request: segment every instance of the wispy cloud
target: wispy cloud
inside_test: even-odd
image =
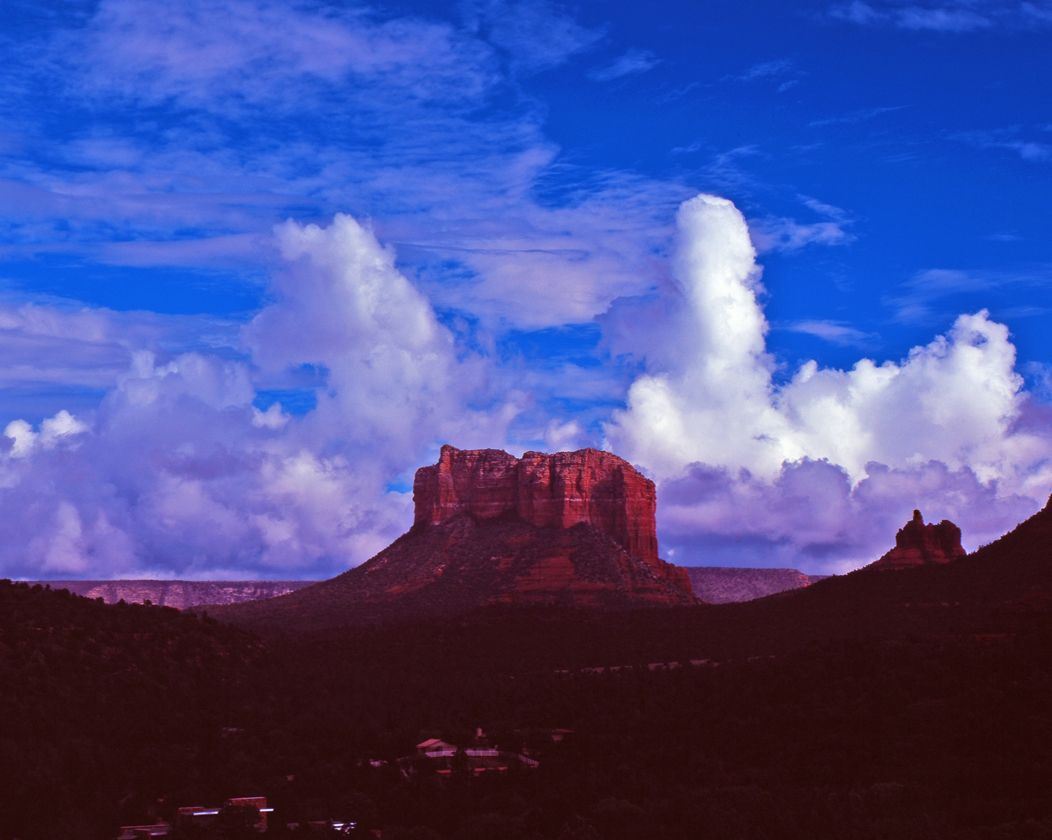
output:
[[[750,232],[756,249],[761,253],[772,251],[793,252],[812,244],[829,245],[838,245],[845,244],[853,240],[853,235],[848,232],[842,222],[830,221],[803,223],[789,217],[766,217],[750,220]]]
[[[873,345],[876,337],[873,333],[864,331],[839,320],[809,319],[790,322],[781,327],[785,330],[812,336],[836,345],[865,348]]]
[[[263,0],[233,0],[220,16],[204,0],[189,0],[161,17],[140,0],[104,0],[85,22],[24,59],[75,101],[85,101],[96,129],[64,139],[45,162],[28,156],[0,162],[0,197],[7,253],[79,252],[85,259],[127,266],[229,267],[238,261],[254,266],[273,257],[263,245],[273,225],[288,217],[321,218],[343,209],[371,219],[387,240],[398,243],[420,281],[446,303],[495,324],[542,326],[591,320],[618,295],[644,293],[650,282],[646,267],[669,237],[668,209],[686,194],[684,188],[618,171],[583,174],[564,162],[543,132],[543,114],[519,89],[513,76],[551,68],[594,47],[605,35],[550,3],[489,2],[467,7],[467,25]],[[167,114],[164,123],[132,123],[120,115],[130,105]],[[654,56],[630,49],[615,65],[619,71],[641,72]],[[538,199],[539,189],[557,168],[562,187],[559,201]],[[557,284],[563,294],[529,295],[522,292],[527,279]],[[472,295],[444,282],[453,275],[470,284]],[[326,120],[303,118],[323,108]]]
[[[1052,23],[1052,9],[1047,4],[1026,2],[1020,3],[1009,0],[950,0],[946,2],[936,2],[907,4],[883,1],[850,0],[832,5],[827,12],[830,18],[859,25],[884,25],[912,31],[954,34],[984,31],[999,27],[1026,28]]]
[[[763,82],[773,84],[777,92],[782,93],[796,86],[806,74],[797,65],[795,61],[785,58],[779,58],[756,63],[750,66],[740,73],[724,76],[722,81],[732,81],[748,83]]]
[[[1015,231],[998,231],[987,235],[983,238],[989,241],[1004,243],[1011,243],[1023,241],[1023,237]]]
[[[989,130],[976,130],[952,134],[954,139],[982,149],[998,149],[1012,152],[1025,161],[1033,163],[1041,163],[1052,162],[1052,143],[1027,138],[1019,125]]]
[[[206,319],[199,316],[177,316],[135,311],[119,312],[61,300],[33,303],[9,301],[0,303],[0,386],[4,390],[32,385],[65,388],[109,389],[125,374],[135,353],[148,350],[161,354],[177,354],[190,348],[210,345],[214,351],[233,354],[238,343],[238,326],[217,318]],[[33,407],[25,404],[23,408],[33,412]]]
[[[646,73],[658,65],[660,61],[654,53],[648,50],[630,49],[617,58],[613,62],[590,70],[588,75],[593,81],[606,82],[632,75]]]
[[[993,25],[993,21],[984,15],[963,7],[936,7],[932,8],[912,6],[897,10],[895,17],[897,25],[905,29],[955,33],[966,32],[984,29]]]
[[[507,58],[514,71],[521,73],[535,73],[560,65],[572,57],[589,50],[601,41],[605,34],[602,28],[583,25],[563,8],[547,0],[476,0],[467,5],[467,17],[481,37],[497,47]]]
[[[318,98],[337,84],[352,82],[371,87],[380,81],[384,89],[415,100],[438,99],[449,102],[471,100],[497,80],[492,53],[482,41],[462,36],[450,25],[411,18],[383,19],[362,10],[349,11],[289,5],[268,0],[232,0],[221,8],[202,0],[187,0],[158,17],[149,3],[138,0],[103,0],[84,30],[70,31],[60,44],[61,56],[92,72],[79,76],[87,89],[108,96],[118,94],[132,99],[160,102],[176,99],[193,106],[207,108],[266,102],[280,107]]]
[[[772,251],[793,252],[813,244],[830,246],[848,244],[855,238],[850,230],[853,220],[846,210],[808,196],[798,196],[798,200],[814,214],[824,217],[821,221],[802,222],[794,218],[783,216],[771,216],[750,220],[750,234],[757,250],[761,253]]]
[[[744,81],[751,81],[759,79],[765,79],[783,77],[796,71],[794,61],[787,59],[775,59],[752,65],[735,78]]]
[[[811,127],[820,127],[832,125],[846,125],[866,122],[885,114],[901,110],[908,106],[902,105],[895,106],[881,106],[854,110],[841,114],[813,120],[807,124]]]
[[[743,161],[768,156],[757,144],[748,143],[718,152],[703,166],[703,171],[707,178],[722,189],[731,191],[751,185],[754,179],[744,166]],[[700,144],[691,144],[672,151],[679,153],[699,151],[704,147]]]
[[[1023,15],[1030,18],[1034,21],[1041,24],[1052,24],[1052,4],[1047,0],[1043,2],[1022,2],[1021,9]]]
[[[883,302],[892,308],[895,320],[905,323],[920,323],[932,318],[939,303],[955,298],[963,298],[983,292],[988,298],[991,293],[1006,287],[1019,286],[1041,287],[1052,286],[1052,268],[1039,268],[1027,271],[1005,272],[937,268],[921,270],[901,285],[896,293],[887,296]],[[1026,313],[1004,309],[1000,314],[1004,317],[1040,314],[1043,310]]]

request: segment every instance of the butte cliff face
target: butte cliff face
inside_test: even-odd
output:
[[[961,544],[961,529],[949,520],[944,520],[937,524],[925,524],[920,510],[914,510],[913,518],[896,534],[896,546],[874,563],[872,567],[878,569],[899,569],[934,564],[945,564],[967,554]]]
[[[279,598],[215,610],[217,616],[256,624],[296,618],[321,624],[381,619],[391,616],[454,612],[494,604],[624,607],[644,605],[683,605],[696,603],[686,571],[659,559],[655,531],[655,485],[618,456],[592,449],[552,454],[529,452],[518,458],[499,450],[461,450],[444,445],[437,464],[418,469],[414,483],[414,527],[371,560],[335,578]]]
[[[613,454],[593,449],[547,454],[527,451],[520,460],[500,450],[459,450],[451,446],[442,447],[438,464],[418,469],[414,482],[415,528],[438,525],[465,514],[478,521],[515,520],[543,529],[567,529],[579,524],[590,525],[617,541],[630,555],[659,570],[655,521],[656,496],[654,483],[637,472],[632,466]]]

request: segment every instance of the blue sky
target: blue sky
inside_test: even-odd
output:
[[[341,4],[186,0],[164,10],[137,0],[48,4],[11,0],[0,28],[0,203],[0,422],[7,440],[1,493],[25,515],[8,529],[1,571],[22,576],[317,576],[363,560],[406,525],[412,469],[432,458],[441,442],[512,449],[610,445],[658,479],[662,546],[678,562],[798,565],[814,571],[847,569],[879,553],[916,503],[959,521],[974,546],[1035,509],[1052,488],[1049,402],[1052,398],[1052,107],[1048,93],[1052,7],[1046,2],[599,3],[511,2]],[[824,496],[827,516],[794,531],[808,498]],[[733,204],[683,205],[702,192]]]

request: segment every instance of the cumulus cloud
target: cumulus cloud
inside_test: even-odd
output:
[[[95,412],[58,411],[40,421],[12,420],[0,436],[0,500],[9,514],[0,525],[0,561],[7,575],[274,577],[328,575],[369,557],[405,528],[411,500],[396,488],[447,439],[463,446],[510,446],[525,438],[511,427],[523,415],[528,441],[559,449],[588,444],[606,407],[618,401],[630,375],[626,403],[604,426],[609,446],[649,470],[659,481],[661,539],[679,562],[757,563],[836,571],[877,556],[914,505],[959,521],[972,545],[1010,526],[1044,499],[1052,482],[1052,455],[1046,414],[1024,392],[1008,330],[983,311],[962,315],[948,332],[895,361],[861,360],[845,371],[806,363],[785,378],[768,351],[764,291],[748,225],[730,200],[703,195],[682,204],[677,217],[678,242],[667,278],[658,277],[646,299],[618,303],[603,320],[605,347],[631,357],[614,371],[567,355],[537,367],[526,360],[495,361],[492,345],[463,342],[367,225],[341,214],[326,225],[286,222],[276,230],[274,248],[280,259],[265,305],[244,328],[238,352],[186,352],[165,333],[143,328],[142,340],[117,342],[109,316],[10,310],[0,327],[57,340],[60,332],[118,350],[114,380]],[[260,384],[295,380],[303,372],[314,399],[306,411],[259,399]]]
[[[908,475],[923,468],[944,472],[948,498],[955,492],[1043,500],[1052,453],[1052,437],[1020,423],[1027,400],[1006,326],[992,321],[986,311],[959,316],[949,333],[913,350],[903,360],[878,362],[862,358],[849,370],[827,369],[807,361],[784,383],[774,381],[775,366],[766,349],[767,322],[760,302],[763,290],[748,227],[738,210],[727,200],[703,194],[683,204],[678,215],[679,243],[674,260],[673,303],[653,310],[655,339],[646,351],[648,370],[629,387],[626,409],[617,412],[605,429],[610,445],[667,482],[682,482],[686,473],[720,478],[724,490],[709,495],[725,500],[695,510],[698,534],[728,534],[719,523],[736,522],[718,512],[727,500],[737,498],[744,516],[755,516],[762,532],[776,542],[780,536],[766,524],[772,498],[786,491],[786,481],[802,487],[800,476],[822,477],[821,487],[835,486],[839,507],[881,507],[880,495],[863,490],[892,476],[908,476],[896,486],[910,496]],[[962,517],[979,509],[962,505]],[[1017,511],[1020,503],[995,509]],[[835,546],[844,541],[829,533]]]
[[[947,518],[966,525],[963,540],[969,551],[996,538],[1009,526],[1034,513],[1036,501],[1020,494],[999,494],[997,484],[984,483],[968,468],[953,470],[936,460],[897,470],[872,462],[857,485],[843,469],[827,461],[804,460],[786,463],[770,481],[744,472],[696,464],[690,465],[682,476],[661,484],[661,535],[664,548],[680,563],[804,567],[813,571],[842,573],[874,560],[893,545],[895,532],[910,518],[913,508],[919,508],[929,521]]]
[[[387,489],[410,468],[417,466],[444,437],[471,445],[501,445],[518,408],[514,400],[489,396],[481,360],[461,350],[420,292],[396,269],[394,252],[382,247],[370,231],[348,216],[338,216],[329,226],[285,224],[276,233],[285,268],[274,277],[273,300],[244,330],[245,359],[184,352],[165,358],[137,349],[91,418],[61,411],[35,425],[16,419],[5,426],[0,454],[0,499],[7,513],[0,527],[0,560],[5,574],[26,577],[75,575],[114,576],[263,577],[327,575],[368,558],[406,528],[410,502],[405,494]],[[264,412],[256,405],[257,381],[306,364],[324,370],[315,410],[295,416],[274,402]]]

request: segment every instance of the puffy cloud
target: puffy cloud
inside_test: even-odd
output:
[[[276,234],[286,269],[274,277],[273,300],[244,329],[249,358],[226,358],[218,354],[180,353],[162,359],[150,351],[131,351],[128,365],[90,418],[78,418],[63,410],[34,426],[22,419],[9,422],[0,441],[0,501],[7,513],[0,527],[0,568],[9,576],[277,577],[331,574],[370,557],[403,530],[409,519],[409,498],[388,488],[421,462],[444,436],[481,445],[501,445],[519,408],[513,399],[496,400],[489,394],[482,359],[462,352],[419,291],[396,269],[394,255],[351,217],[337,217],[330,226],[286,224]],[[308,364],[324,371],[315,409],[296,416],[274,402],[264,412],[255,404],[258,382]]]
[[[1010,479],[1020,467],[1004,454],[1012,439],[1012,422],[1020,410],[1022,379],[1014,372],[1015,352],[1006,327],[989,320],[987,312],[959,316],[948,336],[940,336],[925,347],[914,348],[905,361],[877,363],[865,358],[848,371],[821,369],[813,362],[807,362],[779,392],[777,402],[781,414],[789,419],[794,440],[806,456],[831,458],[857,479],[870,459],[900,467],[933,458],[954,467],[970,466],[984,479]]]
[[[690,565],[802,566],[814,572],[841,573],[876,559],[893,545],[895,532],[910,518],[912,509],[919,508],[930,521],[946,518],[964,525],[964,545],[971,550],[1001,535],[1008,527],[1033,513],[1041,504],[1020,494],[1002,494],[996,483],[984,483],[968,468],[953,470],[936,460],[899,470],[871,462],[863,479],[854,485],[844,469],[826,461],[804,460],[786,463],[772,480],[699,464],[690,465],[682,476],[661,486],[661,536],[663,548],[678,562]]]
[[[3,434],[12,442],[9,450],[11,457],[20,458],[28,456],[38,449],[51,449],[71,442],[88,430],[88,426],[65,410],[61,410],[55,415],[42,421],[38,432],[24,420],[12,420],[5,428]]]
[[[375,460],[355,461],[352,449],[336,450],[332,440],[311,442],[304,419],[289,418],[273,407],[263,414],[254,408],[250,372],[246,364],[188,353],[162,365],[143,354],[103,401],[91,427],[64,413],[43,422],[37,432],[17,420],[4,430],[14,445],[0,460],[0,495],[6,510],[0,558],[5,574],[28,577],[53,575],[130,576],[283,576],[333,572],[367,557],[400,531],[407,502],[383,490],[389,477]]]
[[[957,519],[972,542],[994,535],[1036,507],[1052,483],[1048,414],[1024,392],[1007,329],[983,312],[961,316],[950,331],[896,361],[861,360],[848,370],[825,369],[810,361],[780,383],[767,348],[760,273],[748,226],[731,201],[702,195],[681,205],[672,271],[641,304],[618,303],[602,322],[608,351],[631,355],[624,365],[597,367],[596,358],[504,359],[485,340],[466,348],[371,230],[347,215],[326,226],[289,222],[279,227],[274,241],[283,266],[274,276],[267,304],[243,329],[241,353],[181,352],[164,328],[119,341],[121,319],[36,311],[8,312],[0,329],[109,347],[126,363],[94,413],[60,411],[34,424],[14,419],[0,437],[0,500],[9,514],[0,525],[0,561],[6,574],[30,577],[50,575],[268,577],[330,574],[365,559],[405,528],[411,502],[398,488],[444,439],[466,446],[508,446],[525,439],[557,450],[590,442],[602,413],[628,388],[627,403],[604,427],[611,447],[649,469],[661,481],[659,519],[664,545],[682,562],[743,562],[839,570],[880,554],[912,507]],[[261,384],[306,380],[315,397],[307,412],[257,397]]]
[[[746,222],[730,201],[704,194],[683,204],[677,218],[680,240],[673,264],[677,305],[671,308],[665,323],[655,324],[657,350],[647,351],[664,370],[640,376],[629,389],[627,410],[616,413],[606,432],[613,448],[661,475],[675,474],[686,464],[695,461],[730,467],[746,466],[772,475],[787,458],[803,456],[804,452],[789,450],[788,425],[772,403],[772,359],[766,354],[765,338],[769,326],[756,297],[762,289]]]
[[[403,469],[411,466],[427,444],[441,437],[460,440],[502,438],[509,413],[501,410],[471,411],[472,399],[486,397],[487,372],[482,358],[458,351],[451,332],[439,323],[429,301],[395,266],[394,252],[381,246],[372,232],[347,215],[337,215],[328,228],[289,222],[278,229],[277,238],[288,269],[278,275],[275,285],[277,302],[261,311],[246,328],[246,341],[256,362],[265,370],[277,371],[304,365],[320,366],[327,373],[326,386],[318,395],[317,409],[309,420],[313,429],[374,452],[373,457],[389,457]]]
[[[995,532],[1010,526],[1018,513],[1047,496],[1052,440],[1046,428],[1023,422],[1028,404],[1007,327],[991,320],[986,310],[958,317],[951,330],[897,362],[861,359],[850,370],[824,369],[811,360],[778,385],[765,342],[768,327],[760,301],[759,270],[744,218],[728,200],[703,195],[681,205],[671,301],[650,307],[650,337],[642,342],[648,370],[630,385],[626,409],[616,412],[605,430],[611,447],[651,470],[669,488],[695,486],[694,503],[678,508],[666,498],[661,510],[682,536],[692,521],[697,539],[753,534],[761,547],[784,546],[764,559],[798,551],[804,562],[821,554],[814,546],[836,546],[840,565],[873,557],[874,540],[844,540],[838,528],[857,528],[860,518],[879,523],[887,540],[887,511],[913,507],[933,474],[942,477],[929,495],[940,518],[956,510],[966,529],[985,511],[997,511]],[[802,536],[785,531],[768,511],[786,511]],[[900,497],[871,489],[894,486]],[[806,536],[814,528],[823,539]]]

